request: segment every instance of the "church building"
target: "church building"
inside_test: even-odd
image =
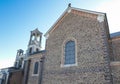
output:
[[[28,43],[28,47],[26,52],[25,52],[21,49],[20,48],[17,52],[16,59],[13,67],[2,69],[0,73],[0,84],[120,84],[120,32],[115,33],[111,34],[109,32],[109,27],[108,25],[106,13],[104,13],[88,10],[73,7],[72,8],[70,3],[67,8],[63,13],[51,27],[44,35],[46,38],[45,50],[41,50],[41,42],[43,33],[36,29],[30,32],[30,39]]]

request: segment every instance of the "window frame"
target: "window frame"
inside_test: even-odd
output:
[[[64,50],[65,54],[64,65],[73,64],[75,64],[75,42],[71,40],[69,40],[65,45],[65,52]]]
[[[72,38],[68,38],[63,42],[62,49],[62,54],[61,63],[61,67],[66,67],[77,66],[77,40],[75,38],[71,37]],[[75,63],[73,64],[65,64],[65,47],[67,42],[69,42],[70,41],[74,41],[75,45]]]
[[[40,65],[39,61],[35,61],[33,64],[33,67],[32,76],[38,76],[39,74],[39,63]],[[35,64],[38,63],[38,69],[37,74],[34,73],[35,69]]]

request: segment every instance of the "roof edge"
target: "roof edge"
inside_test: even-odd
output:
[[[48,34],[52,29],[55,25],[56,23],[57,25],[57,23],[64,15],[71,7],[67,7],[67,8],[62,14],[55,22],[50,28],[44,35],[46,38],[48,35]]]
[[[44,35],[47,39],[49,37],[49,33],[54,27],[58,22],[64,15],[64,14],[68,12],[68,13],[72,10],[82,11],[85,12],[98,15],[105,16],[106,13],[98,12],[84,9],[77,8],[69,6],[67,8],[62,14],[55,22],[50,28]]]
[[[103,15],[106,13],[94,11],[90,10],[84,9],[73,7],[71,7],[71,9],[81,11],[94,14],[100,15],[98,14]]]

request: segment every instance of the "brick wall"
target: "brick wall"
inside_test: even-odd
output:
[[[40,73],[41,68],[40,65],[41,58],[43,55],[43,53],[38,53],[40,54],[34,54],[30,56],[29,57],[30,61],[31,60],[29,72],[28,77],[28,84],[38,84],[39,83]],[[38,74],[33,74],[34,70],[34,66],[35,62],[38,62],[39,63],[38,68]]]
[[[11,72],[10,75],[9,84],[22,84],[23,75],[22,70],[18,70],[18,71]]]
[[[120,84],[120,62],[111,62],[112,74],[113,80],[113,84]]]
[[[111,61],[112,77],[113,77],[113,84],[120,84],[120,37],[115,37],[111,39],[112,46],[113,54],[113,61]]]
[[[112,40],[112,48],[114,57],[114,61],[120,61],[120,37],[116,37],[118,38],[112,38],[111,42]]]
[[[104,22],[102,22],[100,23],[96,18],[81,16],[73,13],[69,13],[69,14],[65,16],[56,28],[50,33],[49,37],[46,42],[46,54],[45,67],[43,79],[43,84],[89,84],[103,84],[111,83],[109,75],[110,75],[109,70],[109,58],[106,56],[109,56],[106,45],[107,43],[107,37],[106,32],[104,28],[105,27]],[[77,66],[67,67],[61,67],[61,59],[63,55],[63,44],[68,38],[72,38],[76,39],[77,53]]]

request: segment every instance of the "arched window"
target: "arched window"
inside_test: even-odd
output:
[[[39,63],[37,62],[35,62],[34,67],[34,74],[38,74],[38,67]]]
[[[35,38],[35,33],[32,37],[32,40],[36,39]]]
[[[73,64],[75,64],[75,42],[71,40],[69,41],[65,44],[65,55],[64,53],[65,56],[64,65]]]

